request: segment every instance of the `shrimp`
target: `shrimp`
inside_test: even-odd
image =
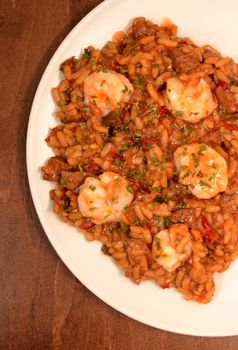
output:
[[[179,172],[180,183],[184,185],[188,185],[192,194],[198,198],[203,199],[210,199],[220,192],[225,191],[228,183],[227,170],[227,164],[225,159],[216,151],[212,148],[204,144],[195,143],[193,144],[185,145],[178,147],[174,153],[174,158],[177,169]]]
[[[119,221],[124,208],[130,205],[133,199],[133,192],[127,180],[123,177],[113,172],[106,171],[97,178],[93,177],[87,177],[84,183],[80,188],[78,199],[79,210],[84,217],[88,217],[96,224],[102,224],[108,222]]]
[[[192,243],[189,230],[187,224],[173,224],[167,229],[161,231],[155,235],[153,242],[152,248],[152,252],[153,256],[157,263],[163,267],[166,271],[171,272],[175,271],[178,267],[190,257],[192,250]]]
[[[202,78],[198,81],[194,80],[187,82],[182,82],[179,78],[174,77],[167,79],[167,83],[165,95],[166,105],[169,110],[176,116],[188,122],[195,123],[206,117],[212,113],[217,106],[217,103],[211,91],[210,85]]]
[[[105,116],[113,110],[115,110],[121,107],[129,101],[134,90],[132,85],[126,77],[114,71],[110,70],[111,71],[103,71],[95,72],[90,75],[85,79],[84,84],[84,94],[86,103],[93,109],[96,107],[100,110],[102,116]]]

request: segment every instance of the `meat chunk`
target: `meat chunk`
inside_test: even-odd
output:
[[[141,46],[140,45],[138,41],[134,40],[129,40],[131,41],[128,41],[124,49],[123,50],[123,54],[126,55],[133,55],[137,53],[139,51],[140,51]]]
[[[83,182],[87,176],[87,173],[78,171],[62,171],[61,174],[61,179],[63,179],[65,184],[65,187],[69,189],[70,190],[75,191]]]
[[[121,119],[121,114],[120,110],[115,110],[113,111],[112,111],[103,118],[103,124],[106,126],[118,126],[122,124],[123,123]]]
[[[86,164],[83,166],[87,173],[88,171],[89,175],[100,175],[103,171],[103,169],[97,164],[92,161],[90,161],[90,162]]]
[[[186,223],[189,227],[190,228],[196,228],[196,221],[195,213],[194,209],[188,209],[184,208],[186,209],[181,209],[176,211],[172,213],[171,218],[172,222],[175,223]]]
[[[148,35],[148,29],[145,23],[141,22],[139,22],[133,25],[133,29],[134,35],[136,39],[140,37]]]
[[[235,99],[235,96],[228,90],[224,89],[220,86],[216,88],[215,93],[216,96],[220,105],[222,105],[225,109],[227,113],[233,113],[238,112],[238,105]]]
[[[43,174],[43,179],[46,180],[56,182],[60,180],[62,171],[66,171],[71,170],[71,166],[61,157],[57,156],[49,159],[47,165],[42,167],[41,170]]]
[[[194,51],[194,49],[186,45],[176,48],[172,49],[170,54],[173,64],[174,67],[177,73],[186,73],[198,67],[200,63],[199,59]]]
[[[99,60],[99,61],[102,65],[103,66],[109,69],[110,69],[114,70],[116,68],[116,64],[117,64],[115,56],[114,57],[110,57],[105,54],[104,53],[103,51],[101,55],[101,56]],[[105,46],[105,50],[106,52],[106,48]]]

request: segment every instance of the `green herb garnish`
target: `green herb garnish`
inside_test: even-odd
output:
[[[160,247],[161,242],[159,237],[156,237],[156,244],[159,249]]]
[[[120,232],[126,233],[128,230],[128,225],[122,222],[118,223],[120,224],[120,229],[119,227]]]
[[[90,61],[89,61],[91,65],[95,65],[96,64],[96,60],[94,59],[90,59]]]
[[[113,162],[116,166],[120,166],[121,161],[120,160],[119,158],[115,158]]]
[[[150,190],[152,192],[160,192],[160,188],[158,187],[151,187]]]
[[[186,207],[186,205],[182,200],[178,202],[176,206],[176,210],[182,209]]]
[[[219,116],[223,116],[225,113],[226,112],[225,107],[221,106],[220,107],[219,105],[218,110],[217,112]]]
[[[83,106],[82,110],[86,112],[87,113],[91,113],[92,111],[92,110],[89,106],[85,105],[86,106]]]
[[[82,54],[82,58],[85,59],[90,57],[90,53],[88,49],[86,49],[88,48],[84,49],[84,53]]]
[[[177,116],[181,116],[185,113],[182,111],[176,111],[174,114]]]
[[[67,179],[65,177],[61,177],[60,182],[59,183],[61,188],[63,188],[67,187],[68,183],[67,184]]]
[[[182,130],[183,135],[190,138],[193,136],[192,130],[190,126],[187,125],[183,127]]]
[[[193,153],[191,154],[195,162],[195,167],[198,167],[199,165],[199,158],[194,154],[196,153]]]
[[[128,73],[129,69],[126,67],[121,67],[120,69],[120,73],[124,74],[127,73]]]
[[[165,227],[168,228],[172,225],[172,221],[171,217],[165,217],[164,220]]]
[[[160,203],[164,203],[167,202],[166,198],[162,197],[158,195],[155,197],[155,201]]]
[[[128,90],[128,88],[125,84],[124,86],[124,90],[123,88],[122,93],[126,93]]]
[[[127,150],[132,146],[128,143],[124,143],[124,145],[123,143],[119,150],[119,152],[125,150]]]
[[[127,191],[131,193],[131,194],[135,194],[134,193],[133,189],[131,185],[128,185],[127,187]]]
[[[70,206],[69,206],[63,210],[66,212],[69,213],[72,211],[72,207]]]
[[[198,153],[199,155],[203,155],[203,152],[208,149],[207,148],[205,145],[202,145],[199,150]]]
[[[98,208],[94,207],[92,207],[88,209],[90,210],[88,211],[94,211]]]
[[[211,185],[208,183],[204,181],[200,180],[199,185],[202,186],[208,187],[211,188]]]
[[[137,138],[141,138],[142,136],[142,132],[140,131],[135,131],[135,133],[134,133]]]
[[[114,182],[117,183],[119,182],[119,177],[117,176],[114,177]]]
[[[133,77],[133,81],[134,83],[140,90],[145,92],[147,90],[146,88],[146,84],[143,78],[141,77]]]
[[[136,226],[140,226],[141,224],[141,220],[138,218],[136,218],[133,224]]]
[[[134,169],[132,170],[130,170],[128,176],[128,178],[132,178],[138,180],[138,181],[142,181],[143,174],[144,173],[138,170]]]
[[[109,248],[105,245],[103,245],[101,249],[102,251],[105,255],[109,255],[110,256],[111,255],[109,251]]]
[[[180,170],[185,171],[189,168],[188,167],[187,165],[181,165],[180,168]]]
[[[81,165],[79,163],[78,168],[80,172],[83,172],[84,171]]]

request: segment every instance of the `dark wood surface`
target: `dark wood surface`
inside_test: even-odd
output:
[[[25,143],[28,119],[33,97],[41,76],[50,58],[62,40],[66,36],[76,23],[101,1],[94,0],[0,0],[0,103],[1,107],[0,136],[1,143],[0,152],[1,167],[0,174],[1,183],[0,192],[0,201],[1,205],[0,216],[1,231],[0,254],[0,350],[15,349],[73,349],[142,350],[146,349],[175,350],[233,350],[238,349],[238,337],[214,338],[190,337],[157,330],[128,318],[113,309],[98,299],[81,284],[62,263],[48,241],[38,220],[32,201],[27,180],[25,152]],[[173,318],[173,311],[168,308]]]

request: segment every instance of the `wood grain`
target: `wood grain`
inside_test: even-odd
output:
[[[34,209],[28,186],[25,161],[25,143],[28,119],[33,97],[41,76],[50,58],[62,40],[79,20],[98,4],[101,0],[0,0],[0,78],[1,86],[0,103],[1,107],[0,120],[1,143],[0,154],[1,166],[0,177],[1,181],[0,196],[1,209],[0,214],[1,231],[0,256],[0,350],[15,349],[79,349],[132,350],[157,349],[184,350],[188,349],[199,350],[234,350],[238,348],[238,337],[216,338],[188,337],[154,329],[130,319],[109,307],[92,294],[79,282],[74,277],[61,262],[45,236]],[[168,312],[173,316],[173,311],[168,308]]]

